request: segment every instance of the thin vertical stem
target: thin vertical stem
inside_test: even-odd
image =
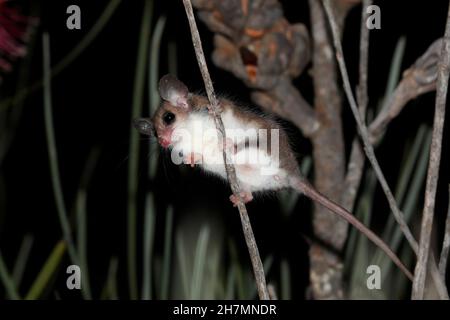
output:
[[[8,270],[5,262],[4,261],[1,251],[0,252],[0,279],[4,286],[6,290],[6,292],[9,298],[15,300],[19,300],[20,298],[19,294],[18,294],[16,286],[11,275]]]
[[[48,150],[51,179],[59,221],[62,230],[63,236],[68,248],[69,255],[73,263],[79,265],[79,260],[74,245],[72,237],[66,209],[64,202],[63,193],[59,172],[58,158],[54,130],[52,116],[51,80],[51,76],[50,72],[51,68],[50,49],[50,41],[48,33],[43,33],[43,61],[44,83],[44,116],[47,144]]]
[[[425,198],[422,219],[419,246],[418,260],[416,264],[412,292],[412,299],[424,299],[425,284],[429,255],[430,244],[436,196],[441,155],[443,130],[444,126],[446,102],[450,69],[450,3],[449,5],[446,25],[438,67],[438,74],[436,90],[436,98],[434,120],[429,162],[425,192]]]
[[[128,280],[130,299],[134,300],[138,298],[136,258],[136,234],[137,204],[138,170],[139,148],[139,141],[138,132],[130,126],[130,154],[128,172],[128,186],[127,245],[127,254]],[[145,67],[147,63],[148,49],[150,38],[150,31],[153,0],[146,0],[144,6],[143,10],[140,34],[136,68],[135,72],[132,113],[132,119],[139,117],[142,111],[145,76]]]
[[[445,278],[448,258],[450,246],[450,184],[449,186],[449,201],[447,215],[446,221],[444,238],[441,251],[439,265],[439,270],[441,275],[444,280]]]
[[[161,299],[169,299],[169,288],[170,282],[169,284],[171,253],[172,246],[173,214],[173,208],[169,207],[166,212],[165,233],[164,238],[164,248],[162,269],[161,292]]]
[[[77,228],[77,249],[82,270],[82,291],[85,298],[89,300],[91,299],[91,293],[89,275],[88,265],[87,258],[87,239],[86,206],[86,201],[87,195],[86,190],[80,189],[78,192],[76,202]]]
[[[23,240],[16,259],[12,274],[13,280],[16,285],[16,286],[20,287],[20,285],[31,250],[33,243],[33,236],[30,235],[26,235]]]
[[[357,94],[358,94],[358,102],[360,114],[363,122],[365,122],[366,113],[368,101],[368,90],[367,86],[368,72],[368,66],[369,44],[369,29],[366,25],[367,13],[367,8],[372,4],[372,0],[364,0],[362,7],[361,19],[360,36],[360,47],[359,70],[359,82]]]
[[[142,299],[147,300],[152,299],[152,266],[153,246],[154,242],[155,220],[155,216],[154,199],[153,194],[149,192],[146,197],[145,208],[144,230],[143,259],[143,276],[142,295]]]
[[[237,181],[235,169],[224,147],[223,155],[225,166],[229,183],[233,193],[239,200],[237,206],[239,211],[245,239],[249,252],[252,264],[259,296],[260,300],[270,300],[267,288],[263,266],[246,208],[240,196],[240,187]],[[195,50],[196,56],[203,79],[210,104],[208,107],[212,113],[218,133],[221,138],[223,143],[226,139],[224,126],[218,111],[219,109],[219,102],[215,94],[203,51],[200,37],[193,12],[192,5],[190,0],[183,0],[191,31],[193,45]]]

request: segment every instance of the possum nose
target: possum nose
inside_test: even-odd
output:
[[[159,142],[162,147],[167,148],[170,144],[170,140],[165,138],[159,138]]]

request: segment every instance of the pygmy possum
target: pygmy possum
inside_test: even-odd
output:
[[[184,164],[197,165],[204,170],[227,180],[223,155],[224,147],[232,159],[236,172],[236,176],[242,191],[240,197],[245,202],[252,201],[254,193],[260,193],[290,188],[306,196],[346,220],[386,253],[393,262],[412,280],[413,276],[387,244],[348,211],[316,190],[301,173],[295,156],[286,133],[276,120],[269,115],[242,107],[226,99],[219,99],[219,112],[225,128],[225,140],[219,139],[214,120],[208,109],[209,102],[206,97],[189,92],[187,86],[172,75],[165,75],[159,81],[159,91],[162,101],[152,118],[142,118],[134,120],[134,126],[143,134],[156,137],[161,147],[170,150],[172,155],[179,156]],[[235,206],[239,200],[235,195],[231,195],[230,200]]]

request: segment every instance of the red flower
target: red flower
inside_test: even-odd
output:
[[[26,53],[26,44],[28,40],[30,32],[30,28],[37,24],[38,19],[34,17],[29,17],[21,14],[17,8],[9,6],[10,1],[6,0],[0,0],[0,71],[7,72],[12,69],[12,62],[18,58],[23,57]]]

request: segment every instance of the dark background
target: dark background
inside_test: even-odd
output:
[[[143,2],[127,0],[122,3],[109,23],[90,47],[52,82],[53,112],[61,177],[66,204],[71,211],[86,159],[93,148],[98,148],[100,154],[89,189],[88,202],[89,261],[92,279],[104,279],[110,255],[116,254],[125,258],[126,240],[126,223],[127,179],[132,93],[141,16]],[[28,286],[61,234],[55,209],[49,170],[44,127],[42,89],[27,97],[16,137],[1,169],[4,176],[5,192],[4,207],[7,214],[0,218],[0,243],[6,262],[12,263],[25,233],[34,234],[35,240],[28,267],[32,271],[25,274],[24,286]],[[370,107],[374,107],[385,88],[391,59],[398,39],[404,35],[407,41],[402,71],[410,66],[428,47],[434,40],[443,35],[447,8],[446,1],[385,1],[374,1],[381,9],[381,30],[372,31],[370,37],[369,95]],[[156,185],[147,184],[146,173],[142,171],[140,185],[140,200],[147,188],[155,188],[158,206],[164,209],[170,201],[175,206],[175,224],[184,219],[207,219],[218,221],[224,232],[237,242],[243,264],[248,264],[248,258],[237,212],[228,202],[230,191],[223,182],[204,176],[196,170],[181,170],[163,159],[160,163]],[[306,238],[311,237],[309,201],[303,198],[298,202],[295,216],[288,220],[279,213],[279,206],[272,195],[248,206],[259,248],[263,257],[268,253],[275,253],[275,260],[285,257],[289,260],[296,287],[306,287],[308,282],[308,259]],[[41,31],[50,33],[52,65],[64,57],[84,36],[101,13],[108,1],[59,1],[40,1],[39,8],[41,23],[35,33],[31,73],[32,83],[42,77]],[[167,73],[167,44],[169,40],[176,40],[178,52],[178,76],[193,90],[201,90],[203,85],[195,58],[182,1],[156,1],[154,24],[158,15],[167,15],[167,21],[162,43],[160,74]],[[412,102],[389,127],[389,139],[376,151],[388,182],[396,177],[405,142],[413,137],[419,125],[424,122],[432,125],[435,93],[429,93]],[[245,103],[250,103],[248,89],[230,74],[215,67],[209,59],[212,48],[212,34],[203,24],[198,23],[215,89]],[[344,49],[352,83],[356,84],[360,15],[360,7],[356,6],[349,15],[344,34]],[[440,217],[444,217],[447,206],[447,188],[449,180],[448,128],[444,137],[441,176],[439,184],[437,212]],[[286,16],[290,22],[303,22],[309,27],[309,13],[307,1],[282,1]],[[79,4],[82,14],[82,30],[68,30],[66,26],[66,7],[71,4]],[[308,101],[312,102],[312,88],[309,74],[305,71],[296,83]],[[292,136],[300,155],[311,154],[311,145],[292,127]],[[4,82],[0,88],[1,98],[7,97],[15,91],[14,73],[4,77]],[[355,129],[349,109],[345,104],[344,113],[347,142],[351,141]],[[191,217],[188,210],[202,205],[214,216]],[[162,249],[163,219],[157,217],[157,251]],[[377,211],[389,212],[383,193],[377,190]],[[141,162],[146,161],[147,140],[142,139]],[[93,281],[94,296],[100,289],[102,281]],[[63,297],[78,297],[78,294],[62,290]],[[24,11],[29,10],[29,2],[20,2]],[[123,271],[120,284],[126,289],[126,280]],[[302,290],[295,290],[296,298],[303,297]],[[142,225],[142,210],[139,210],[138,225]],[[126,267],[124,263],[119,265],[119,276]]]

